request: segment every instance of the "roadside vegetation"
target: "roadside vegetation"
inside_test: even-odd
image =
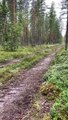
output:
[[[54,101],[54,103],[51,109],[50,108],[50,112],[52,119],[53,120],[68,120],[68,51],[62,51],[62,53],[58,55],[57,55],[54,65],[52,65],[50,69],[47,73],[47,74],[44,75],[44,79],[46,82],[46,83],[43,88],[42,90],[42,94],[46,96],[46,100],[47,99],[51,101]]]
[[[56,58],[53,62],[51,67],[50,68],[47,72],[43,77],[44,81],[40,88],[40,91],[35,95],[34,100],[32,104],[31,113],[31,118],[35,120],[68,120],[68,51],[66,51],[62,50],[59,54],[57,54]]]
[[[0,67],[0,85],[1,85],[9,80],[14,74],[18,72],[22,69],[24,70],[25,69],[29,68],[34,65],[37,63],[35,62],[37,62],[45,56],[49,54],[56,49],[59,45],[40,45],[42,46],[38,45],[40,46],[31,47],[31,46],[20,48],[15,52],[7,52],[1,49],[0,52],[0,66],[2,66],[3,63],[4,65],[8,62],[11,61],[11,64],[7,64],[7,65],[3,67]],[[16,59],[20,59],[20,62],[16,63],[12,63],[12,59],[13,60]]]

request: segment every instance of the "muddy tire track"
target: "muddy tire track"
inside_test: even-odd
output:
[[[42,60],[32,68],[23,73],[22,71],[21,74],[15,78],[18,83],[14,85],[12,85],[12,83],[8,86],[7,86],[1,90],[0,91],[0,120],[25,120],[25,117],[23,117],[27,115],[27,113],[31,107],[31,105],[33,98],[35,94],[35,92],[36,94],[38,90],[43,81],[42,79],[42,75],[43,75],[45,71],[47,71],[50,66],[51,63],[55,58],[56,53],[60,50],[59,49],[57,50],[53,53],[50,55],[49,55]]]

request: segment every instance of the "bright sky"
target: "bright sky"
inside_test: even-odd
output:
[[[54,2],[55,4],[55,9],[57,13],[57,16],[59,16],[61,11],[61,6],[60,8],[61,4],[61,1],[63,0],[45,0],[47,5],[51,6],[51,3]],[[64,20],[66,19],[62,20],[63,24],[63,29],[62,34],[64,35],[65,34],[66,24],[66,20]]]

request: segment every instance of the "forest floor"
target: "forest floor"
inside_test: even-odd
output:
[[[38,61],[50,54],[57,49],[60,45],[56,44],[58,45],[41,45],[40,47],[40,45],[33,47],[31,46],[19,48],[18,50],[13,52],[9,51],[4,51],[1,47],[0,50],[0,87],[10,80],[11,78],[17,74],[20,74],[18,73],[22,70],[23,72],[25,69],[29,69],[31,68],[38,63]]]
[[[56,53],[60,50],[58,49],[43,59],[39,62],[32,68],[23,72],[20,72],[19,74],[12,78],[12,79],[9,85],[7,84],[3,87],[0,89],[0,120],[32,120],[34,119],[30,117],[30,111],[34,96],[38,91],[40,87],[40,86],[42,83],[43,82],[42,77],[45,71],[47,71],[50,65],[55,58]],[[46,103],[46,112],[49,111],[52,104],[52,102],[50,103]]]
[[[21,58],[17,58],[12,60],[7,60],[6,62],[2,63],[0,63],[0,68],[3,68],[9,65],[15,64],[21,61]]]

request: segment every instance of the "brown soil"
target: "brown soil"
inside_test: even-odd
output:
[[[28,70],[23,73],[22,71],[20,74],[10,80],[12,81],[9,86],[7,85],[3,87],[0,91],[0,120],[33,120],[29,118],[25,118],[25,117],[30,109],[31,107],[32,102],[35,94],[38,92],[39,88],[43,81],[42,79],[42,75],[47,71],[51,63],[55,58],[55,56],[56,52],[60,51],[59,50],[58,48],[58,50],[53,53],[39,62],[38,64],[29,70]],[[15,82],[12,80],[15,79]],[[51,103],[50,104],[51,106]],[[49,111],[49,108],[48,109]]]

